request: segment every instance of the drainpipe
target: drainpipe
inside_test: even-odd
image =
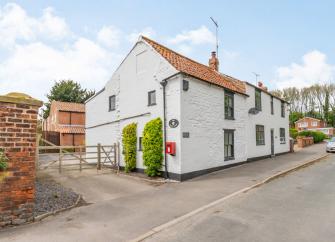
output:
[[[166,147],[166,136],[167,138],[166,132],[167,128],[166,130],[166,89],[167,81],[165,78],[160,84],[162,85],[163,89],[163,117],[164,141],[163,143],[164,147],[164,156],[165,174],[165,178],[168,179],[169,179],[168,169],[167,160],[167,156],[165,151]]]
[[[165,178],[168,179],[169,179],[168,167],[167,160],[167,156],[165,152],[166,145],[166,141],[167,135],[166,136],[167,131],[166,120],[166,92],[167,80],[181,73],[182,72],[178,72],[162,80],[160,83],[163,89],[163,125],[164,139],[163,143],[164,147],[164,158],[165,174]]]

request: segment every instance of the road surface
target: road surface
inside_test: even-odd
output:
[[[271,241],[295,241],[309,241],[313,242],[328,241],[335,241],[335,155],[332,155],[320,162],[287,175],[216,206],[161,232],[144,241],[193,241],[227,241],[231,242],[240,241],[262,241],[266,242]]]

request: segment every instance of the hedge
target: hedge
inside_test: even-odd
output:
[[[136,162],[137,142],[137,124],[135,123],[131,123],[124,127],[122,133],[122,137],[123,151],[125,163],[125,172],[129,172],[135,169],[136,167]]]
[[[150,121],[146,124],[143,133],[143,137],[142,141],[143,147],[143,156],[144,166],[146,167],[145,172],[148,176],[152,177],[153,176],[157,176],[161,174],[161,170],[163,158],[163,141],[162,120],[159,118]]]
[[[299,131],[298,136],[309,137],[313,137],[314,143],[318,143],[323,141],[323,140],[327,138],[327,136],[323,133],[319,131],[315,131],[305,130],[300,132]]]
[[[298,130],[293,128],[290,128],[289,130],[290,136],[291,138],[296,139],[296,138],[298,135]]]

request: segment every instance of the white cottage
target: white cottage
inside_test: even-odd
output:
[[[117,141],[121,143],[123,126],[136,121],[138,136],[137,171],[144,170],[141,148],[141,138],[144,125],[152,119],[159,117],[164,121],[165,142],[176,142],[176,155],[165,155],[163,171],[170,179],[183,180],[249,161],[289,152],[289,125],[288,114],[285,101],[273,96],[262,86],[255,86],[218,72],[218,61],[214,51],[207,67],[171,50],[154,41],[142,36],[118,68],[102,90],[86,102],[86,145],[109,144]],[[120,165],[124,165],[122,156]]]

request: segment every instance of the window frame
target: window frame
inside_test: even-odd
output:
[[[271,96],[271,104],[270,102],[271,107],[270,105],[271,111],[271,115],[274,115],[274,98],[275,97]]]
[[[224,160],[226,161],[230,160],[234,160],[235,158],[235,151],[234,153],[235,144],[234,131],[236,130],[228,129],[224,129]],[[232,144],[229,143],[229,135],[232,135]],[[229,145],[231,148],[231,155],[228,155],[228,149]],[[228,141],[227,145],[226,142],[226,135],[228,135],[227,139]],[[226,153],[226,146],[227,148],[227,156]]]
[[[153,106],[157,104],[156,99],[156,90],[151,90],[153,91],[149,91],[148,94],[148,106]],[[154,94],[155,98],[155,101],[154,99],[155,102],[152,102],[151,98],[151,94]]]
[[[279,132],[280,134],[280,144],[286,144],[286,132],[285,128],[280,128]],[[282,134],[282,130],[283,132],[283,137]]]
[[[230,120],[234,120],[235,117],[234,112],[235,111],[234,108],[234,93],[227,91],[225,91],[224,98],[224,105],[225,119]],[[232,106],[227,105],[226,107],[226,98],[232,100]],[[231,115],[228,115],[228,112],[230,108],[231,110]]]
[[[117,110],[116,109],[116,96],[115,95],[111,95],[110,97],[109,95],[109,112]],[[111,106],[112,103],[111,100],[114,99],[114,107]]]
[[[258,146],[265,145],[265,126],[263,125],[256,125],[255,129],[256,133],[256,145]],[[259,136],[258,133],[262,134],[263,138],[264,139],[258,139]],[[261,128],[262,128],[262,130],[258,130]]]
[[[285,118],[285,105],[284,101],[281,101],[281,117]]]
[[[262,91],[256,88],[255,89],[255,109],[259,111],[262,111]],[[258,100],[257,102],[258,96],[257,94],[259,94],[259,106],[258,104]]]

